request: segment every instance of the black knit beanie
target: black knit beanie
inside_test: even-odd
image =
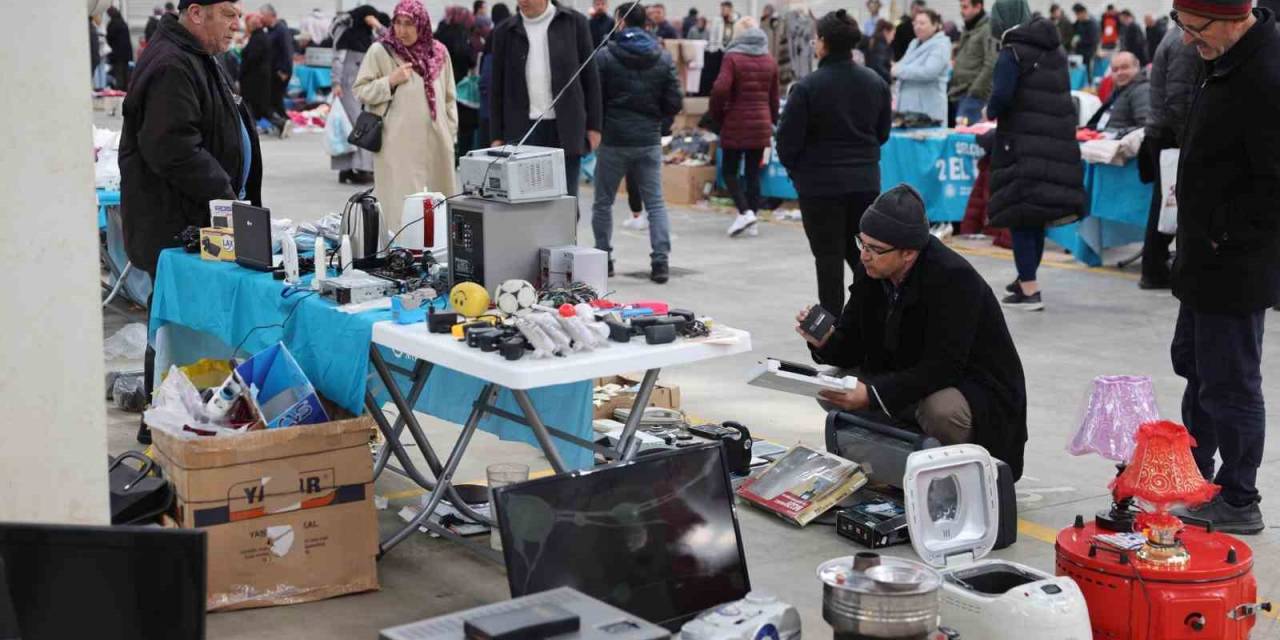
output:
[[[926,245],[930,237],[929,226],[923,199],[913,187],[905,184],[900,184],[879,196],[865,212],[861,218],[860,231],[873,238],[896,248],[918,250]]]

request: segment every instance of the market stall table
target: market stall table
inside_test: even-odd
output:
[[[508,361],[497,355],[470,348],[446,335],[431,334],[424,324],[404,325],[382,322],[375,324],[368,358],[400,413],[394,426],[371,403],[370,410],[387,440],[389,451],[380,452],[375,473],[385,465],[390,454],[395,456],[409,477],[431,493],[426,505],[412,522],[382,543],[380,552],[384,554],[423,525],[445,538],[459,539],[442,528],[432,526],[429,519],[447,495],[452,505],[473,519],[491,523],[490,519],[470,511],[452,486],[452,478],[476,428],[486,415],[498,416],[527,426],[535,435],[554,471],[563,472],[566,467],[551,439],[553,434],[588,451],[597,451],[612,459],[632,459],[638,450],[639,439],[633,439],[661,368],[688,364],[743,353],[752,349],[748,332],[718,326],[709,337],[683,338],[667,345],[650,345],[640,340],[560,357]],[[530,395],[531,390],[645,369],[631,412],[615,449],[603,449],[588,441],[547,426]],[[442,465],[411,409],[437,366],[446,368],[484,380],[462,432]],[[434,481],[419,473],[399,439],[401,428],[407,427],[435,477]],[[387,365],[378,346],[413,359],[412,371]],[[519,415],[494,405],[501,390],[509,391],[519,406]],[[411,385],[407,395],[393,377],[396,372],[407,376]]]
[[[305,97],[307,103],[314,103],[320,101],[319,92],[331,90],[332,84],[331,69],[327,67],[319,67],[295,64],[293,71],[293,78],[289,86],[290,91],[296,90],[301,92]]]
[[[162,376],[170,364],[184,365],[202,358],[230,358],[236,345],[250,354],[283,341],[319,393],[352,414],[364,413],[370,393],[379,401],[388,395],[371,387],[369,350],[375,323],[391,319],[390,311],[378,310],[352,314],[340,311],[332,301],[305,290],[285,296],[285,285],[268,274],[249,270],[232,263],[206,261],[175,248],[160,254],[150,320],[151,344],[157,349],[156,374]],[[545,386],[528,394],[543,416],[568,434],[582,439],[591,436],[592,383],[577,382]],[[447,421],[463,424],[468,418],[471,402],[486,382],[441,366],[426,387],[426,395],[413,408]],[[538,445],[539,441],[528,428],[494,415],[483,420],[478,427],[503,439]],[[591,467],[594,455],[568,442],[555,439],[567,467],[577,469]],[[498,405],[508,410],[518,410],[518,404],[508,395]],[[390,352],[382,354],[392,363],[408,366],[409,362]]]
[[[1153,186],[1140,181],[1136,160],[1121,166],[1085,163],[1085,183],[1090,215],[1080,222],[1048,230],[1047,237],[1070,251],[1076,259],[1090,266],[1101,266],[1103,254],[1107,248],[1143,241]]]

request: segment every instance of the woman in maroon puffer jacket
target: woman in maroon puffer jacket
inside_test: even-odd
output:
[[[754,236],[758,234],[756,212],[760,205],[760,173],[764,150],[771,145],[773,126],[779,118],[779,73],[777,65],[768,52],[768,38],[751,17],[739,21],[735,27],[735,37],[727,50],[711,94],[709,112],[720,128],[720,147],[723,152],[723,176],[739,213],[727,232],[732,238],[745,231]],[[745,193],[739,178],[739,165],[745,159]]]

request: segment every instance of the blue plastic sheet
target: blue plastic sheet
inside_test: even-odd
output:
[[[232,263],[206,261],[175,248],[160,254],[150,321],[151,339],[164,324],[177,324],[215,337],[229,346],[227,353],[209,353],[207,357],[230,358],[230,350],[243,341],[242,351],[253,353],[282,341],[320,394],[355,414],[364,413],[364,397],[371,372],[368,355],[374,322],[391,320],[390,310],[350,314],[336,311],[332,302],[305,289],[286,297],[281,295],[286,287],[269,274],[248,270]],[[529,394],[544,423],[583,440],[592,440],[592,381],[533,389]],[[416,409],[445,420],[459,424],[465,421],[484,383],[479,379],[437,366]],[[479,426],[501,438],[536,444],[536,439],[528,428],[490,415]],[[590,468],[593,458],[591,451],[556,439],[557,447],[569,469]],[[501,393],[499,407],[521,414],[509,392]],[[409,366],[409,360],[383,349],[390,361]],[[408,380],[399,380],[403,389],[408,389]],[[378,402],[386,401],[385,392],[379,393]]]

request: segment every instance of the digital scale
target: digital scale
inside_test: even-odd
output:
[[[1000,560],[982,560],[994,548],[999,530],[1000,506],[996,463],[985,449],[972,443],[917,451],[909,454],[904,482],[904,500],[912,546],[923,561],[938,569],[942,576],[941,613],[942,624],[958,632],[962,638],[980,638],[984,640],[1091,640],[1093,636],[1086,601],[1077,583],[1067,576],[1056,577],[1022,564]]]

